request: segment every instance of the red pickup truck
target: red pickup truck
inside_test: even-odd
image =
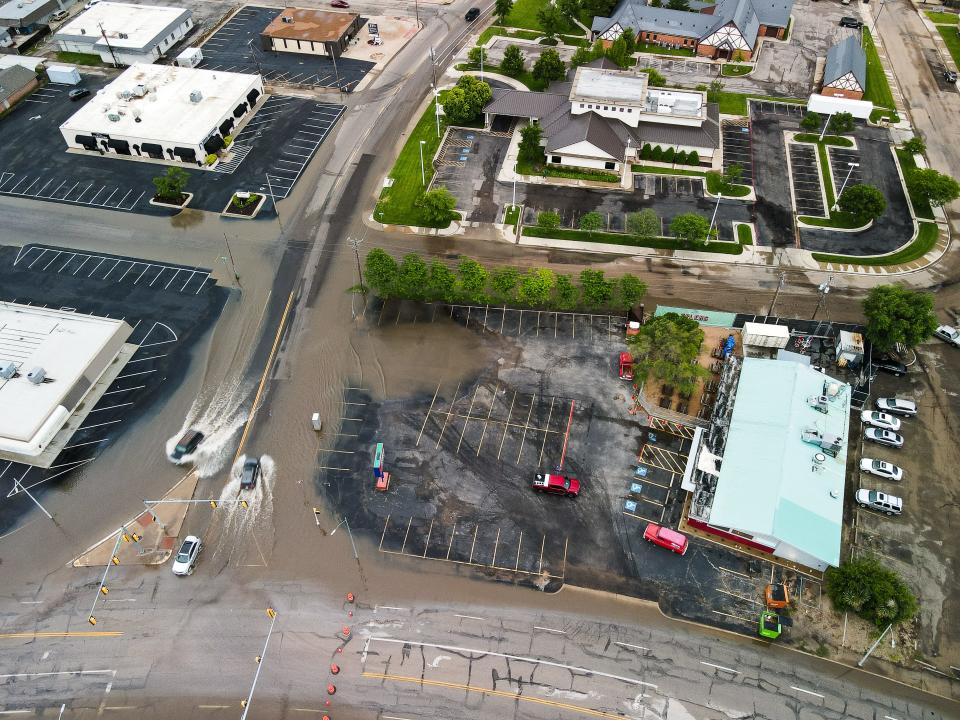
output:
[[[580,483],[577,479],[565,476],[555,474],[537,473],[531,485],[533,489],[539,492],[562,495],[571,498],[577,497],[580,491]]]

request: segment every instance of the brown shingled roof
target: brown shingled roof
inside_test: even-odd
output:
[[[267,37],[320,42],[336,42],[349,30],[357,15],[352,13],[333,12],[321,10],[287,7],[264,30],[262,34]],[[284,17],[292,18],[294,22],[284,22]]]

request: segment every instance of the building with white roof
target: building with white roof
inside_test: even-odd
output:
[[[261,76],[174,66],[137,64],[129,68],[97,94],[59,127],[69,148],[123,156],[144,157],[197,167],[206,165],[206,158],[225,146],[225,138],[235,131],[236,127],[252,114],[264,94]]]
[[[137,5],[105,1],[98,3],[58,29],[53,37],[61,51],[99,55],[104,62],[121,65],[132,65],[138,63],[151,63],[162,56],[186,35],[193,26],[191,10],[175,7]]]
[[[136,346],[126,343],[133,330],[125,321],[13,303],[0,302],[0,458],[48,468],[136,350]]]

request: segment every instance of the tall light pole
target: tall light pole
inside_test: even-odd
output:
[[[419,148],[421,171],[422,185],[426,186],[425,185],[425,172],[423,156],[423,147],[427,142],[424,140],[419,140]]]
[[[773,315],[780,291],[784,287],[785,283],[785,278],[786,274],[783,270],[778,274],[779,276],[778,281],[774,296],[768,313],[768,317]]]
[[[829,126],[831,120],[835,113],[830,113],[828,116],[823,128],[818,139],[818,142],[821,142],[823,139]]]
[[[832,208],[833,212],[837,211],[839,204],[839,200],[852,173],[853,169],[859,167],[859,163],[848,162],[848,172],[841,186],[839,193],[837,193],[834,204]]]
[[[720,201],[722,197],[722,193],[718,192],[717,197],[717,201],[715,207],[708,230],[706,242],[710,243],[710,236],[714,226],[719,207]]]
[[[247,699],[242,703],[244,710],[240,720],[246,720],[250,705],[264,660],[269,642],[272,634],[277,615],[276,611],[271,608],[267,608],[267,613],[271,618],[271,622],[267,637],[261,655],[257,657],[257,669]]]
[[[483,46],[480,46],[480,80],[483,81],[484,79],[484,64],[485,50]]]
[[[516,195],[518,162],[515,159],[514,166],[513,190],[512,201],[512,207],[516,208]]]
[[[439,91],[434,83],[432,86],[435,98],[436,131],[438,139],[440,136],[440,123],[439,119],[440,115]]]
[[[818,286],[818,302],[811,318],[811,320],[815,319],[823,304],[830,290],[830,285],[832,281],[832,275],[830,275],[826,281]]]
[[[282,235],[284,231],[281,218],[279,209],[276,203],[276,199],[272,189],[272,185],[270,181],[269,174],[265,172],[265,176],[268,188],[269,193],[277,216],[278,224],[280,229]]]

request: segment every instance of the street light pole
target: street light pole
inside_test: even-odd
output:
[[[818,139],[818,142],[822,142],[828,128],[831,120],[835,113],[830,113],[828,116],[823,128]]]
[[[432,86],[435,98],[435,106],[436,128],[437,137],[440,138],[440,123],[439,119],[440,113],[439,92],[435,84]]]
[[[269,178],[269,174],[265,174],[266,181],[268,186],[269,193],[277,216],[279,226],[282,234],[284,233],[284,229],[282,223],[278,206],[277,207],[275,196],[272,190],[272,185]]]
[[[830,290],[830,285],[832,281],[832,275],[830,275],[826,281],[818,286],[818,302],[811,318],[811,320],[815,319],[818,313],[823,305]]]
[[[786,273],[782,271],[779,274],[778,283],[775,292],[767,317],[771,316],[773,315],[780,291],[784,287],[785,283],[785,279]]]
[[[272,619],[271,623],[265,643],[261,654],[258,659],[258,665],[249,694],[244,704],[244,711],[240,720],[246,720],[250,705],[264,660],[269,642],[272,634],[277,615],[273,609],[269,607],[268,612]]]
[[[708,230],[707,237],[707,243],[711,242],[710,241],[710,235],[713,229],[718,211],[721,198],[722,198],[722,193],[718,192],[717,197],[717,201],[715,207]]]
[[[516,198],[517,176],[518,164],[515,159],[514,166],[513,188],[512,201],[512,207],[516,208]]]
[[[419,148],[421,171],[422,185],[426,186],[425,185],[425,173],[423,155],[423,147],[427,141],[421,139],[419,142]]]
[[[330,533],[331,538],[341,525],[345,525],[348,531],[354,555],[356,560],[359,560],[359,558],[350,526],[346,516],[343,516],[341,521]]]
[[[846,176],[842,184],[839,192],[836,196],[834,205],[831,210],[835,212],[838,208],[839,204],[839,200],[842,195],[846,185],[851,175],[854,168],[859,167],[859,163],[848,163],[849,168]]]

